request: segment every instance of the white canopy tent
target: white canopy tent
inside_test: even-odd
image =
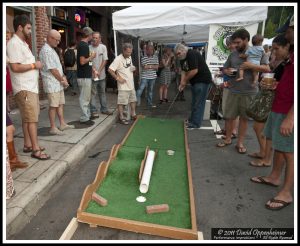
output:
[[[267,17],[267,6],[221,6],[221,2],[219,6],[158,6],[133,6],[113,13],[113,26],[114,32],[118,31],[122,33],[136,37],[143,40],[149,40],[160,43],[170,43],[179,42],[183,40],[186,42],[207,42],[209,37],[209,28],[210,24],[218,24],[232,26],[236,26],[247,25],[260,22],[265,21]]]

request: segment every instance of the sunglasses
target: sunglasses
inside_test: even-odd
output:
[[[131,59],[127,58],[125,58],[125,62],[127,63],[123,64],[124,69],[125,68],[127,68],[131,66]],[[128,61],[129,59],[129,63]]]

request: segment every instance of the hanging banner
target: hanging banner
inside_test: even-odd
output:
[[[207,57],[206,61],[208,65],[209,66],[213,66],[222,67],[223,65],[226,61],[230,53],[230,51],[228,48],[228,42],[231,35],[237,30],[243,28],[247,30],[250,34],[250,40],[249,44],[252,45],[251,40],[254,35],[257,34],[258,27],[258,23],[257,23],[245,26],[225,26],[213,24],[210,25],[209,40],[208,44]]]

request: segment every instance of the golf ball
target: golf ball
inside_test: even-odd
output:
[[[154,141],[157,142],[157,139],[155,137]]]

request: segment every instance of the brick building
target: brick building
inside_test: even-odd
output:
[[[108,52],[113,45],[112,16],[112,11],[118,9],[124,8],[125,7],[95,6],[78,7],[70,6],[10,6],[7,3],[6,8],[6,26],[10,31],[14,32],[13,24],[13,20],[16,15],[25,14],[29,16],[32,23],[32,34],[31,39],[28,43],[35,57],[38,57],[39,52],[46,40],[47,34],[50,29],[57,29],[61,34],[61,42],[59,46],[64,51],[71,40],[80,40],[81,29],[86,26],[90,26],[93,30],[101,32],[102,38],[102,42],[107,46]],[[46,97],[43,90],[43,86],[40,75],[39,87],[40,99],[45,99]],[[16,106],[13,96],[9,96],[9,102],[12,109],[16,107]]]

